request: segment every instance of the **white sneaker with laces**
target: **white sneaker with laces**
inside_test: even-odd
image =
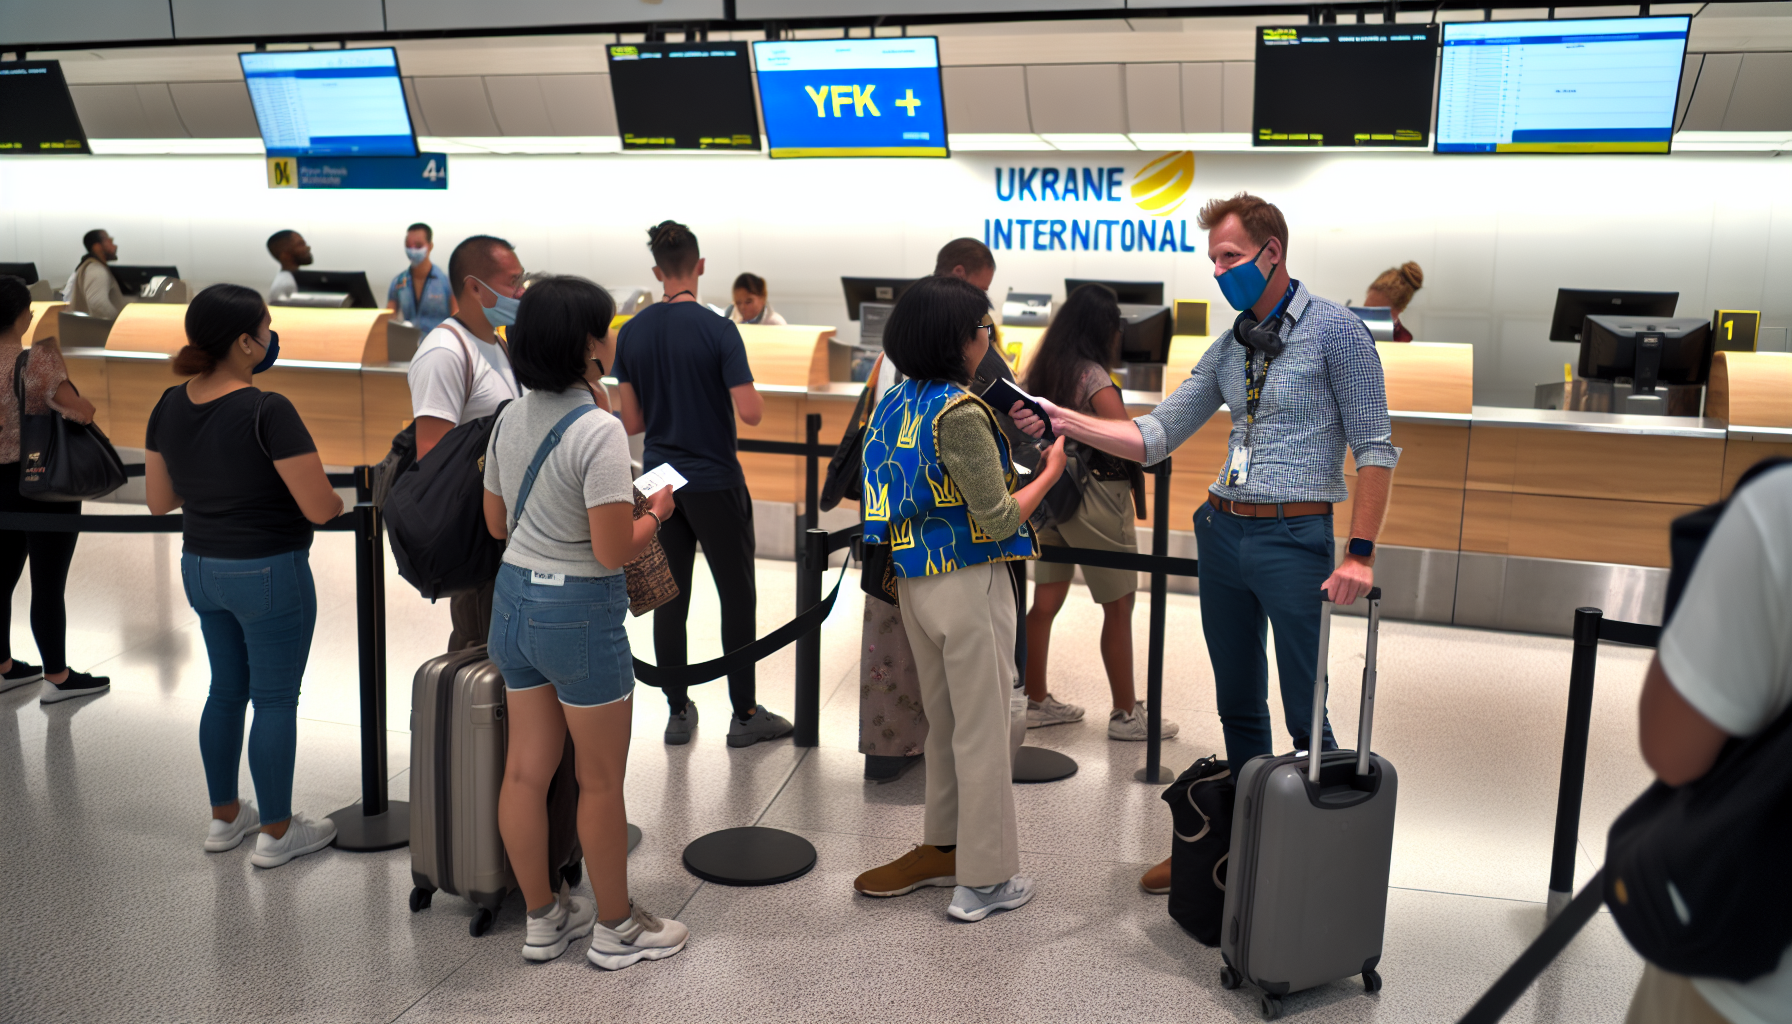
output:
[[[295,812],[284,835],[277,839],[264,830],[258,835],[251,861],[256,867],[269,868],[280,866],[297,857],[313,853],[330,845],[337,836],[336,824],[327,818],[320,822]]]
[[[1128,741],[1144,741],[1148,739],[1148,720],[1145,700],[1138,700],[1132,712],[1123,712],[1117,709],[1111,710],[1108,726],[1108,737],[1113,740]],[[1178,734],[1179,726],[1166,718],[1161,721],[1160,738],[1168,740]]]
[[[552,910],[541,918],[530,916],[527,920],[523,955],[525,959],[537,962],[551,961],[561,955],[572,941],[591,933],[596,920],[595,903],[581,898],[568,896],[563,892]]]
[[[225,822],[214,817],[209,822],[207,839],[203,843],[206,852],[224,852],[235,848],[249,834],[259,830],[260,820],[251,800],[240,800],[238,813],[233,821]]]
[[[689,937],[688,928],[675,920],[658,918],[631,902],[631,916],[613,929],[598,922],[593,928],[588,960],[594,965],[611,971],[623,969],[643,959],[656,960],[672,956],[683,949]]]
[[[1062,702],[1049,693],[1044,700],[1036,702],[1029,699],[1027,713],[1027,728],[1031,729],[1061,724],[1068,724],[1082,721],[1086,713],[1082,707]]]

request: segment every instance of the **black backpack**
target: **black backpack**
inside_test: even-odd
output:
[[[1608,836],[1604,898],[1621,930],[1640,956],[1677,974],[1747,981],[1775,969],[1792,940],[1792,873],[1785,870],[1792,843],[1792,708],[1755,736],[1728,741],[1710,772],[1681,788],[1657,781],[1614,822]],[[1672,616],[1700,553],[1728,502],[1685,515],[1673,523],[1666,619]],[[1758,462],[1738,481],[1737,490],[1764,472],[1792,462],[1779,457]]]
[[[1217,948],[1221,939],[1227,870],[1234,811],[1236,781],[1227,762],[1211,756],[1192,764],[1161,796],[1171,807],[1175,839],[1171,857],[1171,885],[1168,904],[1169,915],[1202,944]]]
[[[491,535],[485,521],[483,507],[485,461],[492,430],[507,401],[494,414],[471,420],[451,429],[436,446],[397,475],[384,506],[388,535],[399,575],[432,601],[476,590],[497,576],[505,544]]]

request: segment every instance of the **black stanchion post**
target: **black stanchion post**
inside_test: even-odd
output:
[[[798,638],[795,648],[794,744],[801,747],[819,746],[820,632],[818,628]],[[797,584],[797,602],[800,613],[814,606],[822,598],[829,553],[827,531],[816,528],[806,531],[798,565]]]
[[[1602,610],[1583,606],[1575,611],[1570,683],[1547,905],[1547,918],[1553,920],[1571,902],[1593,698],[1598,644]]]
[[[1160,571],[1151,573],[1147,670],[1147,721],[1146,766],[1135,774],[1136,780],[1151,784],[1165,784],[1174,781],[1175,771],[1165,769],[1161,763],[1162,690],[1164,657],[1167,575]],[[1155,479],[1153,508],[1152,555],[1160,559],[1167,556],[1169,521],[1170,459],[1166,458],[1154,468]]]
[[[388,800],[386,709],[383,536],[378,508],[366,503],[355,506],[356,574],[363,801],[330,813],[338,829],[337,848],[359,851],[379,851],[407,845],[409,836],[409,803]]]
[[[822,424],[822,415],[817,413],[811,413],[806,416],[806,442],[812,451],[805,457],[805,530],[813,529],[819,526],[819,458],[813,451],[820,443],[820,435]]]

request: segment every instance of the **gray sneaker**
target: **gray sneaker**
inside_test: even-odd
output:
[[[754,712],[745,722],[736,715],[731,715],[730,728],[727,737],[727,744],[732,747],[743,748],[762,741],[777,739],[792,733],[794,727],[787,719],[770,712],[762,705],[756,705]]]
[[[1113,740],[1128,741],[1144,741],[1148,739],[1148,718],[1145,700],[1138,700],[1132,712],[1122,712],[1117,709],[1111,710],[1108,725],[1108,737]],[[1161,720],[1160,738],[1166,740],[1175,737],[1179,732],[1179,726],[1166,718]]]
[[[951,917],[968,922],[981,921],[995,911],[1016,909],[1030,901],[1036,891],[1036,883],[1028,876],[1017,874],[1007,881],[998,885],[976,888],[960,885],[956,887],[948,912]]]
[[[688,743],[699,721],[698,707],[688,698],[683,712],[670,714],[664,737],[665,743],[669,745],[683,745]]]
[[[1029,699],[1027,713],[1027,728],[1032,729],[1082,721],[1085,715],[1085,708],[1059,701],[1055,696],[1048,693],[1044,701],[1035,702]]]

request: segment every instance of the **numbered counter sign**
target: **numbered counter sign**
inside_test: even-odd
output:
[[[336,157],[272,156],[267,159],[268,183],[269,188],[332,189],[446,189],[448,185],[448,165],[446,153],[421,153],[414,157]]]
[[[1716,351],[1733,351],[1752,352],[1756,351],[1760,315],[1759,311],[1717,310],[1713,314],[1712,323]]]

